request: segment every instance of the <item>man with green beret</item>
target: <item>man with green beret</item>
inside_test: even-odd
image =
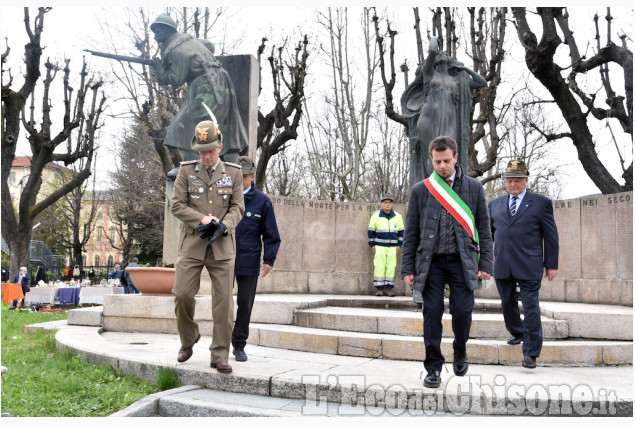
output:
[[[171,201],[171,213],[182,222],[178,245],[178,258],[175,265],[176,271],[175,283],[172,292],[175,297],[175,312],[181,343],[177,359],[180,363],[186,361],[193,355],[193,346],[200,338],[199,328],[194,320],[195,308],[195,296],[199,291],[201,270],[206,267],[212,282],[212,304],[213,336],[211,348],[211,367],[222,373],[231,373],[232,367],[227,363],[233,323],[233,302],[232,291],[234,264],[236,251],[235,228],[243,217],[244,207],[241,169],[237,164],[223,162],[220,157],[224,139],[217,125],[211,121],[202,121],[196,126],[194,136],[191,141],[191,149],[199,153],[200,159],[182,162],[177,176]],[[202,239],[197,226],[210,224],[213,220],[222,230],[221,236],[209,243],[208,238]]]

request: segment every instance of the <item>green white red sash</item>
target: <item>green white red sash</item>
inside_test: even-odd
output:
[[[442,205],[461,225],[468,233],[471,238],[477,243],[477,251],[480,255],[480,250],[478,232],[475,225],[475,219],[470,209],[451,187],[434,171],[431,176],[423,181],[430,192]]]

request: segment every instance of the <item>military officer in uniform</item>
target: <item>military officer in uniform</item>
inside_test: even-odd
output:
[[[171,201],[171,213],[182,222],[178,246],[175,283],[172,292],[175,297],[175,312],[181,343],[177,360],[182,363],[191,357],[193,346],[200,338],[198,326],[194,320],[195,306],[195,296],[199,290],[201,269],[206,266],[212,282],[212,302],[213,336],[211,350],[211,367],[222,373],[229,373],[233,370],[227,362],[233,327],[233,306],[232,287],[236,247],[235,228],[243,217],[244,207],[241,167],[235,164],[222,162],[219,155],[223,146],[222,133],[213,121],[202,121],[196,126],[191,148],[199,153],[201,159],[182,162],[177,176]],[[197,226],[209,224],[212,220],[225,226],[224,232],[208,246],[208,239],[201,239]]]

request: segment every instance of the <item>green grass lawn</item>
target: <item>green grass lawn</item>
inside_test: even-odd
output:
[[[52,416],[59,417],[77,416],[82,417],[96,417],[108,415],[124,408],[138,400],[159,390],[156,386],[140,380],[136,377],[123,375],[109,366],[93,365],[77,355],[58,351],[55,346],[54,333],[24,333],[25,325],[42,322],[67,319],[67,313],[33,313],[27,310],[15,311],[9,310],[2,302],[1,331],[1,362],[8,370],[2,377],[1,400],[3,413],[8,413],[14,417]]]

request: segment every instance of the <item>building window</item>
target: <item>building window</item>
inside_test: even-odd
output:
[[[96,241],[97,242],[99,243],[102,242],[103,236],[103,230],[100,226],[98,229],[97,227],[96,238],[95,237]]]
[[[11,183],[15,183],[16,177],[16,176],[15,172],[10,172],[9,181]]]
[[[100,257],[99,255],[95,255],[94,260],[94,265],[97,267],[101,266],[100,265]]]
[[[103,220],[103,213],[101,212],[100,211],[97,215],[97,220]]]
[[[113,266],[114,262],[114,259],[112,255],[111,254],[108,258],[108,266],[109,268]]]
[[[83,255],[82,258],[82,265],[85,266],[87,265],[87,259],[86,255]]]
[[[115,241],[115,228],[113,227],[112,226],[109,230],[110,235],[110,239],[111,243],[114,243]]]

